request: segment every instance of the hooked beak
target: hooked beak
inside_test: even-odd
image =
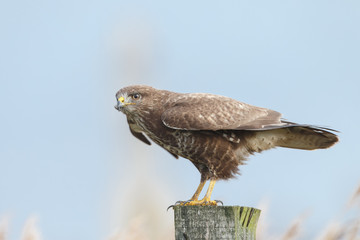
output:
[[[133,105],[136,103],[131,103],[125,102],[125,98],[123,97],[119,97],[117,100],[117,105],[114,106],[116,110],[117,109],[119,111],[121,111],[122,108],[128,105]]]
[[[117,105],[114,106],[116,110],[117,109],[119,111],[121,111],[121,108],[125,106],[125,101],[124,97],[119,97],[117,100]]]
[[[115,109],[119,111],[122,111],[120,110],[121,108],[121,104],[120,106],[119,102],[116,103],[118,104],[114,106]]]

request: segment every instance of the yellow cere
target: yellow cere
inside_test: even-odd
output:
[[[119,97],[118,100],[119,102],[124,103],[125,100],[124,97]]]

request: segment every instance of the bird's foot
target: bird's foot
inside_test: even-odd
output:
[[[203,199],[201,200],[194,200],[185,202],[184,204],[180,204],[180,205],[185,206],[217,206],[219,202],[220,203],[222,204],[220,205],[223,205],[222,201],[217,200]]]
[[[204,198],[200,200],[193,200],[181,201],[177,201],[175,204],[168,207],[167,210],[176,206],[218,206],[218,204],[224,205],[223,204],[223,202],[219,200],[212,200],[205,198]]]

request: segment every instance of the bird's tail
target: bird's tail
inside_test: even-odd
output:
[[[295,126],[280,128],[276,129],[266,130],[255,132],[256,136],[255,140],[256,139],[258,146],[261,146],[260,149],[253,149],[256,151],[269,149],[273,147],[282,147],[299,149],[310,150],[321,149],[325,149],[330,147],[334,145],[338,140],[337,134],[332,133],[336,130],[312,126],[304,125],[295,125]]]

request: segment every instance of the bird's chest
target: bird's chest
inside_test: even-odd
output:
[[[177,155],[187,158],[191,160],[196,154],[196,152],[194,152],[195,142],[197,142],[196,136],[194,136],[192,132],[181,130],[177,130],[171,129],[171,130],[164,134],[159,136],[152,136],[148,135],[153,141],[170,152]]]
[[[139,132],[143,132],[144,133],[155,142],[162,146],[167,145],[171,137],[174,130],[170,129],[163,125],[163,124],[160,119],[161,118],[157,118],[154,116],[150,116],[148,117],[137,118],[133,118],[133,122],[135,122],[136,128]]]
[[[183,155],[184,151],[190,152],[190,148],[196,139],[191,132],[182,130],[172,129],[165,126],[160,120],[156,121],[155,119],[147,120],[143,118],[141,119],[137,119],[133,121],[137,124],[137,129],[141,130],[144,133],[153,141],[157,144],[171,152],[178,155]]]

